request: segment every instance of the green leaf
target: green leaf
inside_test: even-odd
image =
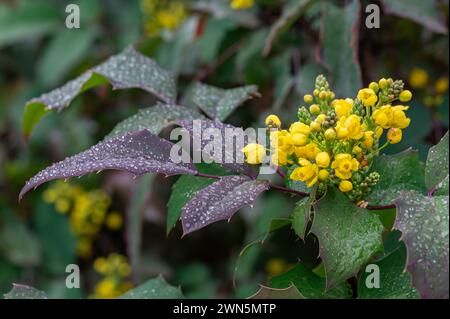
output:
[[[427,159],[426,163],[425,172],[425,183],[428,190],[436,189],[442,182],[441,188],[445,189],[446,186],[448,190],[449,162],[449,136],[448,131],[438,144],[430,148]]]
[[[158,103],[154,106],[139,110],[138,113],[128,118],[117,124],[110,134],[106,138],[106,139],[125,134],[145,129],[149,130],[153,134],[158,135],[163,129],[171,124],[176,120],[180,120],[182,119],[187,120],[204,119],[204,116],[196,111],[181,106]]]
[[[274,42],[280,33],[287,29],[293,23],[304,13],[309,4],[313,2],[312,0],[290,0],[283,8],[281,15],[277,20],[272,26],[270,30],[269,34],[266,39],[264,48],[263,53],[264,56],[268,56],[270,52]]]
[[[409,149],[394,155],[382,155],[375,158],[371,170],[380,174],[380,180],[377,185],[375,185],[371,194],[369,195],[368,200],[372,205],[383,205],[392,204],[393,202],[403,191],[408,190],[422,191],[425,189],[424,180],[424,168],[422,163],[420,162],[418,152],[411,149]]]
[[[301,66],[296,79],[296,92],[300,95],[310,94],[315,89],[315,85],[313,80],[320,74],[326,74],[327,72],[325,68],[321,65],[317,63],[313,62],[308,62]]]
[[[447,28],[444,21],[440,8],[435,0],[424,1],[418,0],[402,0],[390,1],[382,0],[385,11],[389,14],[394,14],[414,21],[423,25],[433,31],[440,33],[447,33]]]
[[[193,102],[209,116],[212,118],[222,121],[226,119],[235,109],[247,100],[260,96],[255,85],[246,86],[230,89],[223,89],[201,83],[197,83],[193,93]]]
[[[294,85],[295,80],[291,73],[291,55],[289,51],[287,51],[282,54],[276,58],[272,60],[271,66],[273,70],[272,72],[272,76],[275,82],[274,87],[272,107],[272,111],[279,111],[288,97]]]
[[[361,86],[361,73],[357,53],[357,42],[359,26],[359,14],[360,8],[359,1],[354,0],[344,7],[338,7],[331,2],[327,2],[323,16],[323,49],[324,63],[330,68],[332,75],[332,86],[337,95],[342,97],[353,96]]]
[[[29,286],[18,284],[13,283],[13,287],[11,291],[5,294],[4,293],[4,298],[7,299],[48,299],[47,295],[45,293],[34,288]]]
[[[5,5],[0,5],[0,47],[28,39],[34,39],[49,33],[56,29],[61,23],[62,18],[59,13],[57,7],[48,2],[33,0],[35,1],[20,1],[18,6],[11,8]]]
[[[332,289],[326,291],[326,283],[325,279],[320,277],[304,265],[298,262],[294,267],[285,273],[274,277],[270,279],[268,286],[272,288],[276,288],[280,289],[290,287],[288,286],[294,285],[305,299],[326,299],[330,298],[337,299],[351,298],[351,290],[347,283],[343,283]]]
[[[219,19],[209,18],[206,23],[206,27],[200,39],[198,40],[198,44],[201,50],[201,54],[204,61],[208,63],[213,63],[214,59],[218,56],[220,47],[225,37],[229,31],[236,28],[236,24],[233,20],[229,19]]]
[[[278,289],[276,288],[272,288],[261,285],[260,286],[260,290],[253,295],[247,298],[250,299],[305,299],[300,293],[297,288],[293,285],[287,288]]]
[[[160,67],[151,59],[141,54],[132,47],[129,47],[121,53],[111,57],[103,63],[85,72],[74,80],[70,81],[63,86],[30,101],[26,105],[24,116],[24,122],[23,131],[26,136],[30,134],[35,124],[39,121],[41,117],[29,115],[38,105],[44,105],[46,111],[62,110],[70,104],[75,97],[89,89],[110,82],[114,89],[119,89],[140,88],[153,94],[168,103],[172,103],[176,97],[176,87],[175,80],[170,73],[164,70]],[[43,116],[42,107],[38,106],[39,115]]]
[[[411,277],[409,273],[405,272],[406,262],[406,249],[404,245],[401,246],[388,255],[377,261],[371,264],[378,266],[379,272],[379,287],[373,287],[366,284],[371,282],[371,277],[368,277],[373,273],[375,276],[375,272],[369,271],[362,271],[358,286],[358,299],[415,299],[419,297],[419,295],[416,289],[412,287]]]
[[[292,222],[292,226],[296,234],[303,240],[305,240],[307,227],[309,221],[311,221],[311,207],[314,199],[310,196],[304,198],[297,202],[293,211],[292,217],[293,221]]]
[[[407,247],[408,261],[407,269],[412,275],[414,285],[419,291],[422,298],[449,298],[449,196],[437,196],[433,197],[425,196],[417,192],[410,191],[405,193],[396,201],[397,211],[397,216],[394,227],[402,232],[401,238],[405,243]]]
[[[167,234],[172,230],[176,223],[180,218],[182,209],[193,197],[199,190],[203,189],[216,181],[214,179],[190,175],[181,175],[173,185],[171,195],[167,204],[168,212],[166,223],[166,232]],[[199,172],[213,175],[224,176],[230,174],[216,164],[206,164],[202,163],[197,165]]]
[[[37,63],[37,71],[39,79],[47,86],[52,86],[58,83],[87,53],[91,45],[98,34],[98,30],[92,27],[91,28],[71,29],[65,29],[56,35],[47,46]]]
[[[156,278],[149,280],[141,285],[131,290],[119,297],[119,299],[180,299],[184,298],[180,288],[176,288],[168,284],[161,275]]]
[[[381,235],[383,227],[377,216],[368,211],[353,204],[345,195],[334,188],[328,188],[326,195],[314,205],[314,218],[311,230],[318,238],[320,247],[320,255],[323,261],[325,267],[327,283],[326,287],[328,289],[349,278],[355,275],[364,264],[367,263],[374,254],[382,249]]]

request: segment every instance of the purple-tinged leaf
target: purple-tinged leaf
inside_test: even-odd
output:
[[[203,160],[210,161],[214,161],[224,168],[232,172],[244,174],[256,179],[257,172],[249,165],[244,162],[244,154],[240,151],[248,141],[244,134],[244,130],[218,121],[204,120],[181,120],[175,122],[188,131],[191,137],[192,150],[194,153],[194,160],[196,160],[196,154],[202,156]],[[240,139],[241,145],[237,141],[232,139],[231,132],[235,132],[239,136],[245,137]],[[211,152],[209,147],[213,141],[218,143],[218,147]],[[220,134],[210,136],[209,131],[214,131]]]
[[[269,183],[265,180],[252,180],[244,176],[224,176],[218,181],[199,191],[183,208],[181,217],[184,234],[185,235],[218,221],[231,219],[235,212],[246,205],[252,204],[257,199],[258,195],[269,188]]]
[[[138,175],[151,172],[154,173],[161,173],[166,175],[187,174],[196,174],[197,171],[194,165],[190,163],[181,163],[177,164],[172,162],[170,156],[170,151],[173,144],[151,133],[147,130],[127,134],[103,141],[92,147],[88,150],[54,164],[40,172],[28,181],[20,193],[19,200],[27,192],[31,189],[51,180],[63,178],[65,179],[76,176],[81,176],[91,172],[96,172],[107,169],[114,169],[127,171],[133,174]]]
[[[449,196],[436,196],[432,197],[426,196],[414,191],[407,191],[396,201],[397,211],[397,215],[394,227],[402,232],[401,238],[405,243],[407,247],[407,270],[412,274],[413,284],[419,291],[422,298],[430,298],[434,299],[439,298],[449,299]]]

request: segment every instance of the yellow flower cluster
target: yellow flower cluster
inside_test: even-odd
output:
[[[131,268],[126,257],[117,253],[113,253],[106,257],[99,257],[94,262],[94,270],[99,274],[103,276],[99,282],[98,281],[94,288],[94,293],[89,297],[96,299],[111,299],[120,296],[133,287],[132,283],[126,279],[131,275]]]
[[[252,7],[254,4],[254,0],[231,0],[231,1],[230,5],[232,9],[237,10],[247,9]]]
[[[152,37],[157,36],[164,30],[175,31],[183,22],[187,16],[186,4],[182,1],[176,0],[141,0],[141,9],[144,15],[144,24],[147,35]]]
[[[80,257],[87,258],[91,256],[93,240],[104,225],[111,230],[117,230],[121,228],[123,224],[123,219],[121,214],[117,212],[107,212],[111,202],[110,197],[103,191],[99,189],[88,191],[84,190],[82,187],[61,181],[57,181],[43,193],[43,199],[48,203],[54,204],[55,210],[59,213],[69,215],[71,227],[77,238],[77,252]]]
[[[430,81],[430,77],[428,73],[425,69],[419,68],[414,68],[409,75],[409,83],[413,88],[422,90],[424,94],[422,103],[423,102],[425,106],[430,107],[439,107],[443,103],[445,94],[448,92],[449,86],[449,81],[448,76],[442,76],[436,79],[436,81]]]
[[[310,107],[303,106],[299,108],[298,121],[290,124],[289,129],[282,129],[282,123],[276,115],[269,115],[264,122],[270,131],[271,162],[279,168],[286,170],[290,179],[303,182],[310,188],[316,185],[323,188],[327,186],[336,186],[353,200],[359,200],[370,192],[370,187],[378,181],[379,173],[369,172],[373,157],[379,155],[380,151],[390,144],[400,143],[402,136],[402,130],[409,126],[410,121],[405,112],[409,107],[396,103],[411,101],[412,92],[403,89],[403,81],[384,78],[377,82],[373,82],[366,88],[360,89],[355,98],[336,99],[334,93],[329,88],[326,78],[320,74],[316,80],[316,87],[312,95],[305,95],[304,100]],[[268,150],[262,145],[254,143],[248,145],[243,149],[248,163],[257,164],[264,162]],[[386,142],[380,147],[380,140],[387,129]]]

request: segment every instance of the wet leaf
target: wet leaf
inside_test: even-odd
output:
[[[427,189],[430,190],[437,188],[440,184],[440,188],[445,189],[446,186],[448,190],[449,162],[449,136],[448,131],[438,144],[430,148],[427,159],[426,163],[425,172],[425,181]]]
[[[260,96],[255,85],[246,86],[230,89],[223,89],[201,83],[197,83],[194,89],[193,96],[193,102],[209,116],[214,119],[217,119],[221,121],[225,120],[235,109],[247,100]]]
[[[184,298],[180,288],[176,288],[168,284],[161,275],[156,278],[150,280],[131,290],[119,297],[119,299],[182,299]]]
[[[251,205],[261,193],[269,188],[269,181],[259,180],[252,180],[244,176],[224,176],[224,177],[196,193],[196,195],[183,207],[181,216],[184,235],[188,234],[204,227],[212,223],[222,220],[230,220],[233,215],[241,208],[246,205]]]
[[[138,132],[124,135],[103,141],[92,147],[88,150],[54,164],[40,172],[28,181],[20,193],[19,198],[31,189],[51,180],[64,178],[65,179],[76,176],[81,176],[91,172],[96,172],[107,169],[114,169],[127,171],[135,175],[139,175],[150,172],[168,175],[185,174],[194,174],[197,172],[194,166],[190,163],[181,163],[177,164],[173,162],[170,157],[170,151],[173,144],[166,140],[162,139],[146,130]]]
[[[7,299],[48,299],[47,295],[45,293],[34,288],[29,286],[18,284],[13,283],[13,287],[11,291],[5,294],[4,293],[4,298]]]
[[[414,285],[419,291],[422,298],[449,298],[449,196],[441,196],[429,197],[413,191],[409,191],[404,193],[396,202],[397,210],[397,216],[394,227],[402,232],[401,238],[405,243],[407,247],[408,260],[407,269],[412,275]]]
[[[310,216],[313,199],[312,197],[305,197],[297,202],[293,211],[292,217],[293,221],[292,222],[292,226],[296,234],[303,240],[305,239],[308,222],[311,221],[311,216]]]
[[[376,215],[367,210],[354,205],[345,195],[334,188],[328,188],[326,195],[314,205],[314,219],[311,230],[319,239],[320,251],[320,255],[323,261],[325,267],[327,283],[325,287],[330,288],[355,275],[364,264],[367,263],[374,254],[382,249],[381,234],[383,230],[383,226]]]
[[[272,288],[261,285],[260,286],[260,290],[253,295],[248,298],[249,299],[305,299],[300,293],[297,288],[293,285],[287,288],[278,289],[276,288]]]

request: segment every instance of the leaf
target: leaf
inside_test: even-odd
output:
[[[414,285],[419,291],[422,298],[449,298],[449,211],[448,196],[441,196],[429,197],[413,191],[409,191],[404,193],[396,202],[397,212],[397,216],[394,227],[402,232],[401,238],[405,243],[407,247],[408,260],[407,269],[412,275]]]
[[[338,7],[331,2],[327,2],[323,16],[323,53],[324,63],[330,68],[332,75],[332,83],[337,96],[352,96],[361,86],[361,72],[358,59],[357,44],[359,25],[359,14],[360,8],[359,1],[354,0],[344,7]]]
[[[7,299],[48,299],[47,295],[45,293],[34,288],[29,286],[18,284],[13,283],[13,287],[11,291],[5,294],[4,293],[4,298]]]
[[[269,34],[266,39],[264,48],[263,53],[264,56],[268,56],[272,48],[273,44],[275,40],[281,32],[289,27],[296,20],[301,16],[307,7],[312,1],[310,0],[290,0],[283,8],[281,15],[277,20],[272,26],[270,30]]]
[[[325,196],[314,205],[314,219],[311,230],[318,238],[320,247],[320,255],[323,261],[325,267],[327,284],[326,285],[327,289],[335,286],[339,283],[355,275],[359,270],[362,265],[369,261],[373,254],[382,248],[381,234],[383,227],[377,216],[372,214],[367,210],[354,205],[345,195],[334,188],[328,188]]]
[[[272,288],[277,288],[279,289],[288,287],[294,285],[305,299],[326,299],[330,298],[337,299],[345,299],[351,297],[351,290],[347,283],[341,284],[335,288],[326,291],[325,287],[326,285],[325,279],[320,277],[301,263],[297,263],[294,267],[283,274],[271,278],[268,285]]]
[[[52,86],[59,82],[85,55],[88,51],[91,45],[98,34],[98,30],[95,28],[83,28],[79,29],[65,29],[55,36],[50,42],[44,50],[43,54],[37,62],[37,71],[39,79],[47,86]]]
[[[76,176],[81,176],[91,172],[100,171],[106,169],[112,169],[123,170],[138,175],[151,172],[168,175],[185,174],[196,174],[197,172],[192,163],[181,163],[177,164],[173,162],[170,157],[170,151],[173,144],[166,140],[162,139],[146,130],[138,132],[124,135],[103,141],[83,152],[52,165],[43,170],[29,180],[20,192],[19,199],[27,192],[31,189],[51,180],[63,178],[65,179]]]
[[[447,27],[446,27],[437,2],[433,0],[429,1],[413,0],[404,0],[390,1],[382,0],[385,11],[389,14],[394,14],[414,21],[437,33],[447,33]]]
[[[154,106],[139,110],[138,113],[124,120],[116,125],[112,132],[108,134],[107,139],[110,138],[128,133],[139,131],[145,129],[149,130],[153,134],[158,135],[163,129],[171,124],[175,123],[176,120],[185,120],[204,119],[205,117],[201,114],[193,110],[181,106],[158,103]]]
[[[246,86],[230,89],[223,89],[201,83],[197,83],[194,89],[193,96],[193,102],[209,116],[214,119],[217,119],[221,121],[225,120],[236,108],[247,100],[260,96],[255,85]]]
[[[369,276],[371,272],[362,271],[359,279],[358,288],[358,299],[415,299],[419,297],[417,290],[412,287],[411,278],[410,274],[405,272],[406,260],[406,249],[403,244],[388,255],[377,261],[371,264],[378,266],[379,272],[379,282],[380,286],[369,288],[366,283],[366,279],[372,279]]]
[[[287,288],[278,289],[276,288],[272,288],[261,285],[260,286],[260,290],[253,295],[247,298],[250,299],[305,299],[300,293],[297,288],[293,285]]]
[[[23,130],[25,135],[29,135],[41,117],[31,115],[28,113],[33,113],[35,108],[42,110],[43,107],[47,112],[54,110],[60,111],[69,105],[76,96],[91,88],[110,82],[114,89],[140,88],[153,94],[168,103],[172,103],[176,97],[176,87],[175,80],[170,73],[164,70],[160,67],[151,59],[141,54],[132,47],[129,47],[121,53],[111,57],[103,63],[85,72],[74,80],[70,81],[63,86],[30,101],[26,105]]]
[[[0,5],[0,47],[28,39],[36,38],[49,33],[56,29],[60,24],[61,19],[57,7],[47,2],[33,0],[35,1],[20,1],[19,5],[14,8],[10,8],[4,5]]]
[[[435,189],[440,183],[443,183],[443,187],[447,182],[447,190],[448,188],[449,164],[449,135],[447,130],[447,132],[438,144],[430,148],[427,159],[426,163],[425,172],[425,180],[426,188],[429,190]]]
[[[205,62],[209,63],[213,63],[216,58],[219,54],[220,47],[228,32],[236,28],[237,26],[235,22],[230,19],[219,19],[209,18],[206,22],[206,26],[204,31],[202,35],[197,42],[200,48],[202,58]]]
[[[205,162],[215,162],[224,168],[232,172],[241,173],[254,178],[257,175],[251,166],[244,163],[244,154],[240,151],[245,145],[245,138],[241,141],[243,145],[239,145],[238,138],[234,139],[232,135],[235,133],[240,137],[245,137],[244,130],[231,125],[222,123],[218,121],[204,120],[181,120],[175,122],[188,131],[191,137],[192,146],[190,149],[194,154],[194,162],[201,161],[200,155]],[[210,149],[211,143],[214,144],[213,154],[208,153],[208,148]],[[220,132],[221,134],[215,134],[207,135],[212,131],[216,133]],[[214,146],[222,146],[218,150]]]
[[[166,233],[168,234],[180,218],[182,212],[182,208],[187,204],[198,191],[205,188],[217,180],[214,179],[190,175],[181,175],[172,187],[171,195],[167,204],[168,210],[166,225]],[[201,165],[197,165],[200,172],[204,173],[209,172],[207,173],[223,176],[228,174],[215,165],[207,164],[206,165],[214,168],[205,169],[205,164]]]
[[[219,180],[198,192],[182,209],[182,216],[183,236],[202,228],[212,223],[222,220],[230,220],[234,213],[244,206],[252,204],[256,199],[258,195],[269,188],[269,181],[261,180],[252,180],[244,176],[224,176]]]
[[[393,155],[382,155],[375,158],[371,170],[380,173],[380,181],[375,185],[371,194],[369,195],[368,200],[372,205],[387,205],[392,203],[403,191],[408,190],[422,191],[425,189],[424,180],[424,168],[422,163],[420,162],[418,152],[412,149],[408,149],[400,153]]]
[[[119,299],[182,299],[184,298],[180,288],[176,288],[168,284],[161,275],[156,278],[149,280],[141,285],[131,290],[119,297]]]
[[[274,84],[272,108],[274,112],[280,110],[290,93],[294,85],[295,80],[291,73],[291,54],[288,50],[276,58],[272,60],[272,66],[273,70],[272,72],[275,84]]]
[[[317,63],[313,62],[309,62],[301,65],[296,80],[296,90],[298,94],[302,96],[311,92],[315,89],[315,83],[310,79],[314,79],[320,74],[326,74],[326,69],[321,65]]]
[[[292,226],[296,234],[303,240],[305,240],[307,227],[308,223],[311,219],[311,208],[313,201],[312,196],[303,198],[297,202],[293,211],[292,217],[293,221],[292,222]]]

